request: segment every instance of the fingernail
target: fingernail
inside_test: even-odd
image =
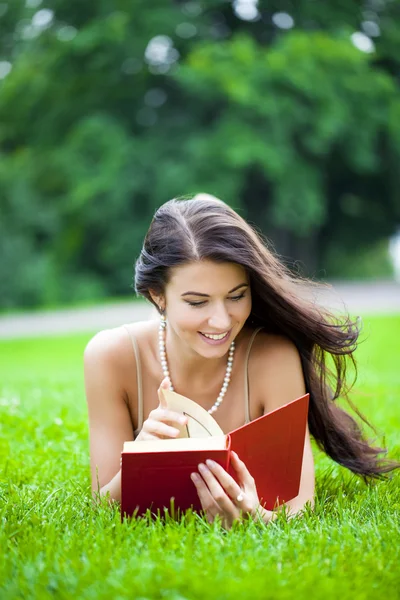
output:
[[[206,466],[202,463],[201,462],[198,466],[199,471],[202,472],[207,472],[208,470]]]
[[[200,478],[198,474],[195,473],[191,473],[190,478],[191,476],[192,481],[197,482],[198,482]]]
[[[210,459],[207,459],[206,462],[207,466],[211,468],[214,468],[215,467],[217,463],[214,461]]]

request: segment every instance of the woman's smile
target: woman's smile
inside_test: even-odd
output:
[[[208,334],[202,332],[198,332],[202,337],[203,340],[207,343],[213,345],[220,345],[225,343],[229,338],[232,330],[230,328],[230,330],[221,334]]]

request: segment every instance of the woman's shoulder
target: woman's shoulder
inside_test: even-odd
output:
[[[249,378],[255,385],[258,395],[262,400],[265,413],[298,397],[305,393],[304,376],[299,352],[295,344],[286,336],[269,332],[263,329],[259,331],[255,337],[249,360]]]
[[[283,358],[288,357],[298,356],[298,350],[294,343],[287,337],[282,334],[272,333],[264,328],[256,328],[246,328],[245,340],[247,340],[247,344],[249,344],[252,336],[254,335],[254,337],[251,349],[251,356],[257,360],[259,359],[263,360],[267,357],[274,360],[281,361]]]
[[[103,330],[95,334],[90,340],[86,346],[84,353],[84,357],[85,361],[96,361],[103,365],[117,366],[121,367],[126,366],[132,367],[132,358],[134,361],[134,353],[132,337],[143,342],[154,332],[156,324],[155,321],[138,322],[130,323],[113,328]]]

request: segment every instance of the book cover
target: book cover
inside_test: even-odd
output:
[[[134,441],[125,442],[121,458],[121,517],[140,514],[149,509],[156,514],[159,509],[163,513],[165,508],[170,509],[172,497],[174,508],[183,511],[189,508],[200,511],[201,507],[194,484],[189,475],[197,470],[198,464],[209,458],[219,463],[235,478],[235,473],[230,462],[230,452],[235,450],[255,479],[260,502],[269,510],[297,496],[299,489],[308,411],[309,394],[305,395],[225,435],[211,415],[196,403],[173,392],[167,391],[166,400],[169,408],[188,415],[188,425],[181,429],[180,437],[189,439],[161,440],[148,442]]]

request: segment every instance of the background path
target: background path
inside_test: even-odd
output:
[[[115,327],[125,323],[149,318],[153,311],[152,307],[148,303],[140,301],[124,302],[84,308],[30,313],[0,316],[0,339],[54,335],[79,332],[94,332],[103,329]],[[378,283],[336,283],[329,289],[324,289],[318,292],[317,297],[318,302],[336,310],[342,310],[346,308],[351,314],[356,315],[400,313],[400,282],[380,282]]]

